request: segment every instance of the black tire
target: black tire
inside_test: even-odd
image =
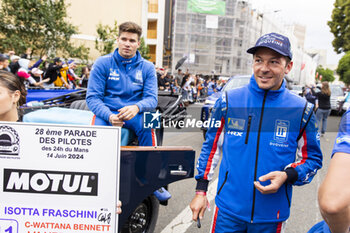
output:
[[[77,100],[73,102],[72,102],[70,106],[71,109],[85,110],[89,110],[89,109],[85,100]]]
[[[122,229],[121,233],[150,233],[154,232],[158,216],[159,208],[159,202],[157,198],[153,195],[152,195],[148,197],[134,210],[134,212],[129,216],[128,220],[124,225]]]

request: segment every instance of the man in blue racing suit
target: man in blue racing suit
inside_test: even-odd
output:
[[[147,111],[151,111],[156,108],[158,91],[157,86],[157,78],[154,66],[152,63],[142,58],[140,54],[137,50],[140,45],[140,38],[142,31],[140,26],[132,22],[126,22],[119,26],[118,48],[112,53],[98,58],[92,68],[89,79],[86,99],[88,107],[96,116],[95,121],[95,125],[104,125],[123,126],[134,131],[138,137],[140,146],[156,146],[156,139],[154,129],[143,128],[143,112]]]
[[[259,38],[255,46],[246,51],[253,54],[253,74],[249,84],[241,88],[230,90],[223,94],[217,101],[212,111],[212,120],[221,121],[220,127],[213,127],[209,128],[197,165],[198,172],[196,194],[190,205],[193,213],[193,221],[203,217],[208,202],[206,195],[208,183],[213,177],[214,169],[217,165],[222,151],[222,159],[220,167],[218,182],[218,188],[215,201],[216,205],[211,232],[260,232],[268,233],[282,232],[284,228],[284,222],[289,218],[292,193],[292,185],[301,185],[309,183],[322,165],[322,157],[316,123],[312,104],[288,91],[285,86],[284,76],[289,73],[293,65],[289,39],[281,34],[271,33]]]

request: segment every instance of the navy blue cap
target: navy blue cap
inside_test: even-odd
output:
[[[291,44],[290,43],[289,38],[282,35],[275,33],[270,33],[262,36],[258,39],[254,47],[249,48],[246,53],[255,54],[258,48],[265,47],[271,49],[284,56],[288,57],[292,60]]]

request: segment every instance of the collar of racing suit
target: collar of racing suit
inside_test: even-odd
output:
[[[259,96],[264,97],[266,90],[259,88],[259,87],[255,79],[254,74],[253,74],[250,79],[249,85],[248,86],[251,91],[255,94]],[[268,98],[272,99],[276,98],[282,94],[286,89],[285,80],[283,80],[281,87],[277,90],[268,90],[268,92],[266,98]]]
[[[139,51],[137,51],[134,57],[127,59],[123,57],[119,54],[118,48],[117,48],[114,53],[113,56],[117,61],[126,66],[133,65],[139,63],[142,59],[141,55],[140,55]]]

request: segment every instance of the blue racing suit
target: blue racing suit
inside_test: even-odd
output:
[[[157,97],[158,93],[156,72],[153,64],[147,60],[143,59],[138,51],[134,57],[130,59],[126,59],[119,55],[117,48],[113,53],[101,57],[97,59],[92,68],[89,79],[86,99],[88,107],[96,116],[95,124],[102,125],[110,125],[109,118],[111,114],[118,114],[117,110],[130,105],[137,105],[140,111],[135,117],[130,120],[125,122],[125,127],[133,130],[139,138],[139,142],[140,146],[156,146],[155,134],[153,129],[143,128],[143,112],[155,110],[157,103]]]
[[[253,75],[248,86],[227,91],[217,101],[212,111],[211,121],[222,123],[216,124],[208,130],[197,165],[198,172],[196,190],[207,190],[208,182],[212,179],[214,170],[218,163],[222,152],[222,159],[219,173],[217,194],[215,201],[219,210],[224,215],[246,223],[255,223],[259,224],[283,222],[289,217],[292,194],[292,185],[301,185],[311,182],[318,169],[322,167],[322,156],[316,122],[313,113],[313,106],[304,99],[291,93],[286,89],[284,80],[280,90],[264,90],[259,88]],[[288,179],[285,184],[281,186],[277,192],[272,194],[262,194],[254,187],[254,183],[259,177],[274,171],[286,171]],[[262,182],[264,186],[270,182]]]
[[[343,114],[339,127],[339,131],[336,138],[333,149],[332,153],[332,157],[336,152],[341,152],[350,154],[350,109]]]

